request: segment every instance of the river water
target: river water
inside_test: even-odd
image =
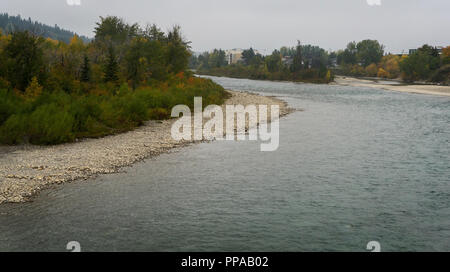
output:
[[[123,173],[102,176],[89,181],[74,182],[45,191],[31,203],[0,206],[0,251],[65,251],[67,242],[78,241],[84,251],[365,251],[368,241],[379,241],[382,251],[450,251],[450,98],[393,92],[367,88],[286,83],[223,78],[212,78],[226,88],[279,96],[294,108],[303,109],[283,118],[280,123],[280,148],[275,152],[260,153],[260,142],[236,142],[220,141],[198,144],[150,159],[125,169]]]

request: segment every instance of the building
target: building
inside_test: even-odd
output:
[[[282,60],[283,65],[287,66],[291,66],[293,63],[293,58],[289,56],[284,56],[283,55]]]
[[[245,50],[241,49],[235,48],[236,49],[227,50],[225,51],[226,59],[226,60],[229,65],[232,64],[236,64],[242,61],[243,61],[242,55],[244,51]],[[253,50],[256,56],[257,55],[261,53],[257,50],[253,49]]]
[[[443,51],[444,47],[442,46],[435,46],[434,48],[436,49],[439,55],[441,55]],[[417,49],[409,49],[409,55],[411,55],[417,52],[419,50]]]
[[[233,49],[229,50],[226,50],[225,52],[226,60],[229,65],[232,64],[236,64],[241,61],[242,61],[242,56],[243,50],[241,49]]]
[[[409,49],[409,55],[411,55],[417,52],[418,49]]]

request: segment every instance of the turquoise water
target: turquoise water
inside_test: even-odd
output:
[[[261,153],[259,142],[235,142],[219,141],[195,145],[139,163],[122,173],[103,176],[86,182],[82,181],[66,184],[44,192],[31,203],[0,206],[0,251],[64,251],[68,241],[79,241],[84,251],[365,251],[367,243],[374,240],[380,242],[382,251],[450,251],[450,98],[391,92],[366,88],[301,84],[221,78],[213,78],[227,88],[257,92],[267,95],[276,95],[288,101],[291,107],[303,110],[283,118],[280,124],[280,149],[275,152]]]

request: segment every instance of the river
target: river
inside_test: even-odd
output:
[[[393,92],[368,88],[274,82],[223,78],[212,78],[226,88],[277,96],[287,101],[292,108],[301,109],[283,118],[280,123],[280,148],[275,152],[260,152],[260,142],[243,141],[239,142],[219,141],[197,144],[141,162],[117,174],[106,175],[87,181],[79,181],[46,190],[31,202],[23,204],[8,204],[0,206],[0,251],[66,251],[67,241],[78,241],[83,251],[365,251],[368,241],[379,241],[382,251],[450,251],[450,98],[443,97]]]

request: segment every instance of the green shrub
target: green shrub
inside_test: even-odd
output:
[[[148,116],[153,120],[162,120],[166,119],[170,117],[170,114],[168,110],[166,109],[160,108],[156,108],[154,109],[150,109],[148,112]]]
[[[436,82],[440,82],[446,84],[450,84],[450,64],[442,67],[435,72],[434,73],[431,79],[431,81]]]
[[[64,108],[52,103],[52,104],[43,105],[36,109],[29,117],[29,139],[32,144],[55,144],[72,141],[74,140],[73,128],[74,120],[73,116]]]
[[[203,96],[203,106],[214,104],[221,105],[228,96],[222,87],[207,79],[173,77],[169,83],[159,87],[142,87],[132,92],[125,83],[116,91],[94,94],[90,93],[84,94],[69,94],[62,91],[46,92],[31,101],[20,98],[10,91],[0,90],[0,144],[17,144],[28,142],[35,144],[55,144],[72,141],[76,138],[85,137],[99,137],[114,133],[130,130],[150,119],[160,120],[169,118],[172,107],[179,104],[183,104],[193,108],[194,96]]]
[[[4,123],[11,115],[17,112],[18,101],[14,97],[8,90],[4,89],[0,91],[0,125]]]
[[[9,117],[3,124],[0,128],[0,142],[6,144],[18,144],[23,143],[29,141],[25,138],[27,137],[28,123],[28,116],[24,115],[18,115],[14,114]]]

